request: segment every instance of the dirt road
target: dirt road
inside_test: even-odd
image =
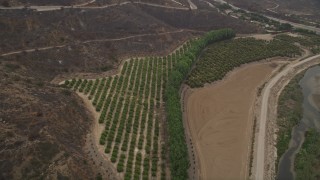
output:
[[[89,40],[78,43],[80,44],[84,44],[98,42],[113,42],[118,41],[127,40],[140,37],[153,36],[157,36],[169,34],[173,34],[185,32],[196,32],[205,33],[204,31],[200,31],[188,29],[181,29],[179,30],[171,31],[159,33],[153,33],[141,34],[123,37],[121,38],[112,38]],[[32,52],[48,50],[58,48],[62,48],[72,44],[63,44],[65,45],[61,45],[42,47],[34,48],[30,49],[20,50],[10,52],[1,54],[0,56],[7,56],[24,53],[28,53]]]
[[[22,50],[14,51],[2,54],[0,56],[8,56],[16,54],[24,53],[24,52],[28,53],[38,51],[51,50],[49,49],[60,48],[67,46],[65,45],[59,45],[57,46],[52,46],[42,47],[30,49]]]
[[[197,8],[197,6],[190,0],[188,0],[189,6],[190,4],[190,9],[192,10],[196,10]]]
[[[262,98],[260,116],[259,120],[257,143],[257,150],[255,166],[255,171],[254,178],[258,180],[264,179],[265,165],[265,150],[266,128],[266,123],[268,116],[268,110],[269,100],[271,92],[271,88],[282,78],[291,72],[296,68],[304,64],[317,59],[320,58],[320,55],[317,55],[310,57],[301,61],[295,61],[290,64],[280,72],[268,82],[263,91]]]
[[[27,7],[23,6],[7,7],[0,6],[0,10],[18,10],[29,9],[39,11],[54,11],[64,9],[104,9],[116,6],[120,6],[128,4],[141,4],[149,6],[162,8],[173,9],[182,10],[197,9],[197,8],[191,1],[190,6],[190,8],[182,7],[175,7],[162,5],[153,3],[137,2],[126,1],[121,3],[107,4],[109,5],[99,6],[85,6],[95,1],[90,1],[90,2],[83,4],[72,6],[31,6]]]
[[[204,2],[209,6],[212,8],[216,8],[215,7],[212,3],[205,0],[198,0]]]
[[[258,87],[270,76],[275,67],[270,65],[270,63],[254,64],[246,65],[234,71],[224,80],[214,85],[203,88],[192,90],[190,96],[185,99],[187,123],[190,129],[191,138],[196,150],[200,163],[200,179],[248,179],[248,159],[250,151],[253,117],[253,107]]]

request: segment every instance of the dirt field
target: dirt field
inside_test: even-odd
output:
[[[258,87],[264,83],[271,74],[275,67],[268,63],[259,64],[255,63],[240,68],[229,74],[225,80],[204,88],[192,90],[189,96],[185,99],[187,122],[190,128],[192,138],[200,163],[200,179],[247,179],[248,175],[248,159],[250,143],[250,139],[252,132],[252,119],[253,121],[252,111],[255,98]]]

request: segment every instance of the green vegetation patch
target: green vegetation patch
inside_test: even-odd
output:
[[[239,13],[241,14],[240,19],[253,21],[257,22],[262,25],[263,25],[265,29],[280,31],[288,31],[292,30],[293,26],[291,24],[285,23],[281,23],[277,21],[271,19],[263,15],[257,13],[247,12],[239,9],[234,11],[235,13]],[[269,27],[265,27],[267,24],[268,26]]]
[[[305,135],[305,140],[300,150],[295,159],[295,166],[294,166],[296,174],[296,179],[299,180],[306,180],[304,179],[313,180],[320,179],[320,133],[313,129],[308,131],[307,131]]]
[[[293,57],[297,55],[301,55],[301,49],[294,45],[288,42],[277,40],[267,41],[261,40],[257,40],[253,38],[241,38],[239,39],[230,40],[213,44],[208,48],[196,63],[195,67],[192,71],[188,78],[187,83],[191,88],[198,87],[202,87],[206,83],[210,83],[215,81],[220,80],[230,71],[239,66],[243,64],[252,62],[272,57],[278,56]]]
[[[293,127],[297,125],[302,118],[303,110],[302,106],[303,100],[303,95],[302,90],[299,84],[300,80],[303,78],[305,71],[300,73],[292,79],[282,92],[279,97],[277,112],[278,112],[277,123],[279,130],[277,134],[278,138],[277,139],[277,156],[276,167],[278,167],[279,160],[288,148],[291,137],[291,132]]]
[[[282,34],[275,36],[275,38],[286,42],[294,43],[298,43],[310,49],[312,53],[320,53],[320,36],[309,32],[304,32],[299,34],[301,35],[297,37],[290,36],[286,34]]]

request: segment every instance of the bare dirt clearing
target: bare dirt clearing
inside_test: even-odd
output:
[[[256,39],[266,40],[269,41],[273,39],[274,35],[270,34],[256,34],[248,37],[252,37]]]
[[[190,96],[186,98],[187,122],[190,128],[191,134],[200,162],[200,179],[247,179],[248,171],[248,160],[250,143],[250,139],[252,132],[253,113],[252,111],[257,89],[272,73],[275,68],[271,63],[265,63],[261,64],[255,63],[240,68],[232,73],[224,80],[214,85],[199,89],[194,89]]]
[[[275,35],[269,34],[255,34],[249,35],[243,34],[245,35],[239,35],[238,39],[239,38],[246,38],[250,37],[260,40],[264,40],[269,41],[273,40],[273,39]]]

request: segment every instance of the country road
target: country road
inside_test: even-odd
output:
[[[188,0],[188,2],[190,6],[189,8],[185,7],[178,7],[168,6],[151,3],[140,2],[136,2],[126,1],[121,3],[117,3],[101,6],[85,6],[91,3],[95,2],[95,0],[93,0],[86,3],[78,5],[72,6],[33,6],[27,7],[23,6],[7,7],[0,6],[0,10],[16,10],[29,9],[39,11],[52,11],[64,9],[104,9],[116,6],[120,6],[128,4],[140,4],[149,6],[169,9],[184,10],[196,10],[198,9],[196,5],[190,0]],[[303,28],[309,30],[314,31],[318,34],[320,34],[320,28],[312,27],[314,26],[309,26],[292,22],[285,20],[280,19],[265,15],[264,16],[272,20],[279,21],[277,22],[284,23],[288,23],[297,28]],[[227,3],[226,1],[222,0],[213,0],[215,1],[222,4]],[[229,4],[233,9],[238,10],[242,8],[240,8],[235,6],[231,4]],[[243,10],[247,12],[252,12],[244,9],[241,10]],[[211,8],[213,6],[209,4],[208,4]]]
[[[1,54],[0,56],[4,56],[2,57],[16,54],[24,53],[25,52],[29,53],[30,52],[40,51],[52,49],[57,48],[61,48],[66,46],[68,45],[58,45],[56,46],[50,46],[37,48],[29,49],[22,50],[9,52],[7,53]]]
[[[33,9],[39,11],[45,11],[60,10],[62,8],[70,8],[75,7],[77,8],[89,5],[90,4],[95,2],[97,0],[90,0],[90,1],[79,4],[77,4],[70,6],[55,6],[57,5],[53,6],[31,6],[27,7],[29,9]],[[26,6],[22,6],[6,7],[0,6],[0,10],[18,10],[25,9],[26,7]]]
[[[173,34],[185,32],[192,32],[205,33],[205,31],[201,31],[188,29],[180,29],[180,30],[164,32],[160,33],[150,33],[135,35],[119,38],[101,39],[89,40],[78,43],[79,44],[84,44],[98,42],[108,42],[117,41],[126,40],[139,37],[152,36],[157,36],[169,34]],[[1,56],[3,57],[12,55],[19,54],[27,52],[27,53],[32,52],[48,50],[58,48],[62,48],[73,44],[65,44],[61,45],[57,45],[53,46],[41,47],[29,49],[20,50],[4,53],[0,55],[1,58]]]
[[[189,0],[190,6],[190,8],[184,7],[179,7],[167,6],[158,4],[141,2],[136,2],[126,1],[121,3],[117,3],[101,6],[85,6],[95,1],[93,1],[87,4],[78,5],[72,6],[31,6],[27,7],[23,6],[7,7],[0,6],[0,10],[16,10],[29,9],[39,11],[52,11],[64,9],[84,9],[82,10],[89,9],[104,9],[112,7],[125,5],[128,4],[140,4],[149,6],[154,7],[164,8],[169,9],[184,10],[197,9],[197,7]]]
[[[97,0],[90,0],[90,1],[82,3],[83,4],[78,4],[72,6],[80,7],[81,6],[85,6],[95,2]]]
[[[257,147],[256,164],[255,170],[254,179],[259,180],[263,179],[264,177],[265,163],[265,144],[266,128],[266,124],[268,116],[268,108],[271,89],[281,78],[285,76],[295,68],[303,64],[314,60],[318,58],[320,58],[320,54],[318,54],[300,61],[296,61],[290,64],[270,80],[266,86],[263,91],[262,98],[260,115],[260,119],[258,119],[259,124],[258,131]]]

